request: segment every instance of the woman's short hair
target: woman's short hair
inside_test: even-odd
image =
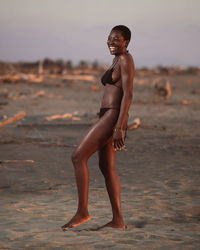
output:
[[[120,31],[125,40],[129,40],[130,42],[131,36],[131,32],[129,28],[123,25],[118,25],[114,27],[113,27],[111,31],[115,30]]]

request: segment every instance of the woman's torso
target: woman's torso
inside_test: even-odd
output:
[[[112,67],[106,71],[102,78],[102,82],[105,87],[104,93],[101,105],[101,108],[120,108],[121,101],[123,94],[122,84],[121,79],[121,74],[120,65],[119,61],[114,61]]]

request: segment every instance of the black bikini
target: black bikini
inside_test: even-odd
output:
[[[107,70],[104,74],[101,79],[102,84],[105,86],[107,84],[115,85],[114,84],[112,77],[113,69],[115,68],[111,67],[113,68]]]
[[[108,69],[104,74],[101,79],[102,84],[105,86],[107,84],[109,84],[121,89],[122,89],[122,88],[114,84],[118,81],[113,82],[112,75],[114,68],[114,67],[116,64],[116,62],[115,62],[112,67],[113,68]],[[114,109],[112,108],[101,108],[99,114],[99,118],[100,118],[110,109]],[[123,132],[125,132],[124,141],[126,137],[126,130]]]
[[[108,69],[104,74],[101,79],[102,84],[105,86],[107,84],[109,84],[121,89],[122,89],[122,88],[114,84],[118,81],[116,81],[114,82],[112,78],[112,74],[115,66],[117,62],[117,61],[113,64],[112,68]]]
[[[105,113],[110,109],[112,108],[100,108],[100,113],[99,111],[98,115],[100,119],[103,115],[104,116]]]
[[[107,70],[104,74],[101,79],[102,84],[105,86],[107,84],[109,84],[119,88],[122,89],[121,87],[115,85],[115,82],[113,82],[112,75],[114,68],[117,63],[117,61],[115,61],[112,66],[112,67]],[[99,118],[101,118],[106,112],[107,111],[112,108],[101,108],[99,114]]]

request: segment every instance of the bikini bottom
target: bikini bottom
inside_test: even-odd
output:
[[[100,108],[100,113],[99,111],[98,115],[100,119],[103,115],[104,117],[104,115],[109,109],[113,109],[111,108]],[[126,139],[127,131],[127,129],[125,129],[124,132],[124,141]]]
[[[109,109],[113,109],[111,108],[100,108],[100,111],[98,115],[99,115],[99,117],[100,119],[103,115],[104,117],[104,115]]]

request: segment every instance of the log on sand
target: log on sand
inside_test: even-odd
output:
[[[21,112],[6,120],[0,122],[0,128],[6,125],[14,123],[16,121],[21,119],[26,116],[26,113],[23,111],[21,111]]]

